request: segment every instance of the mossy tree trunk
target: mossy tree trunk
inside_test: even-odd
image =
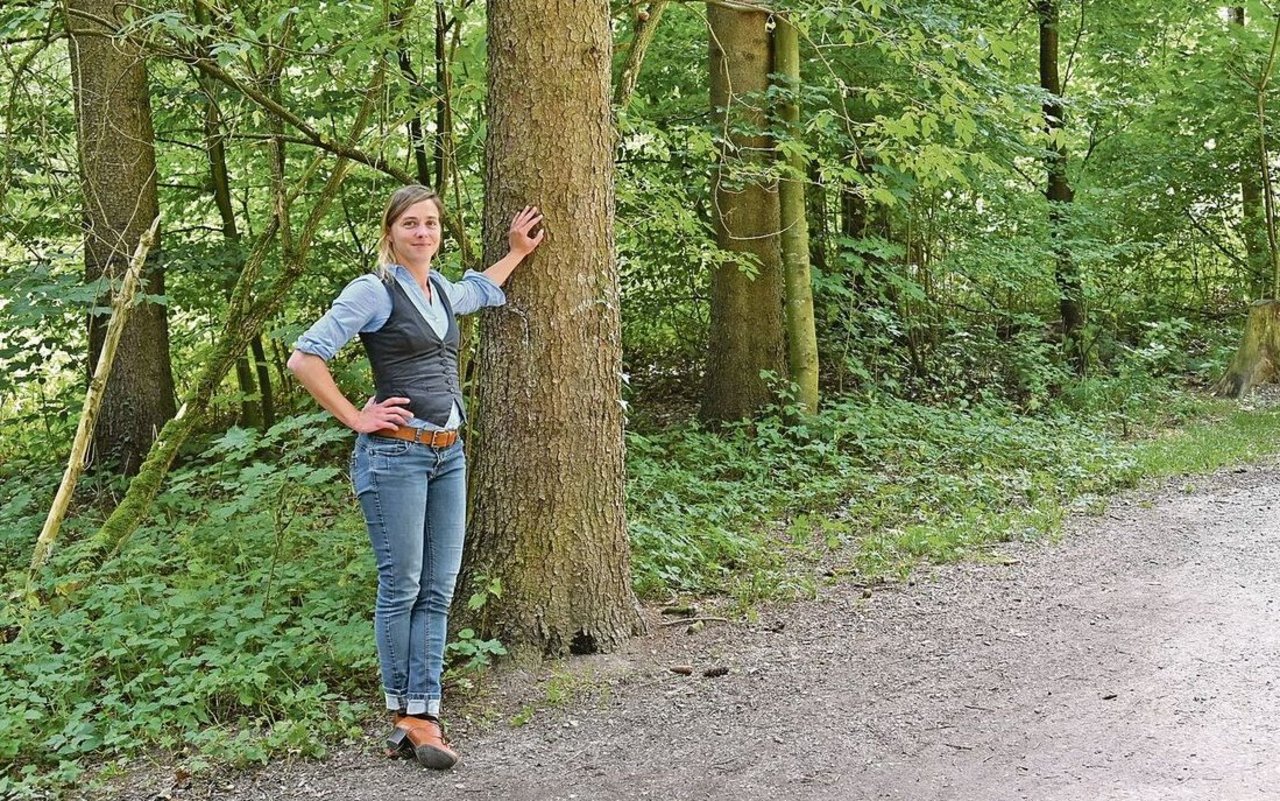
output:
[[[1260,300],[1251,304],[1241,343],[1225,374],[1214,388],[1215,394],[1226,397],[1241,398],[1257,385],[1275,381],[1280,375],[1280,300]]]
[[[480,437],[472,474],[473,510],[459,601],[500,579],[503,593],[491,597],[472,623],[519,652],[557,655],[611,650],[642,627],[631,585],[624,501],[624,451],[621,382],[620,288],[614,241],[613,132],[610,103],[611,40],[608,3],[598,0],[565,0],[552,14],[540,0],[490,0],[488,4],[488,99],[484,222],[486,263],[506,254],[511,215],[528,204],[541,207],[547,239],[508,280],[506,306],[486,313],[480,349],[476,408],[471,409]]]
[[[819,364],[809,260],[809,236],[805,197],[805,159],[798,150],[792,149],[786,159],[787,173],[780,183],[779,196],[782,252],[785,274],[785,312],[790,376],[798,391],[797,401],[810,414],[817,413],[819,401]],[[780,116],[793,141],[802,137],[799,103],[794,93],[801,87],[799,37],[796,29],[786,18],[777,18],[774,36],[775,70],[788,84],[789,94],[781,105]]]
[[[300,231],[279,243],[281,267],[270,282],[259,282],[268,257],[275,254],[277,239],[287,238],[280,232],[293,229],[286,194],[297,194],[298,187],[286,187],[281,180],[273,180],[275,214],[253,244],[230,297],[224,324],[202,362],[195,369],[195,378],[176,415],[162,427],[138,473],[131,481],[123,499],[89,542],[81,559],[86,570],[118,553],[145,519],[180,448],[204,420],[211,402],[222,381],[278,309],[289,291],[305,271],[312,243],[352,165],[347,156],[339,156],[324,186],[313,195],[314,201]],[[348,136],[337,149],[352,151],[366,128],[383,87],[386,74],[378,61],[363,104],[356,114]],[[314,176],[326,159],[319,154],[299,172],[304,176]]]
[[[119,280],[140,240],[158,214],[154,136],[144,55],[139,46],[74,12],[113,22],[123,7],[109,0],[74,0],[67,5],[70,61],[77,127],[77,141],[84,209],[86,281],[100,284],[108,298],[97,306],[110,307],[111,283]],[[144,302],[131,315],[122,335],[94,433],[92,458],[105,459],[130,476],[138,471],[158,431],[176,413],[166,311],[160,303]],[[164,295],[164,274],[159,246],[153,248],[142,276],[144,295]],[[96,313],[89,316],[89,372],[97,362],[105,339],[108,314]]]
[[[660,20],[668,4],[668,0],[656,0],[637,12],[632,36],[620,74],[615,86],[613,103],[618,112],[625,111],[634,93],[642,66],[649,46],[652,41]]]
[[[788,375],[783,302],[784,291],[779,238],[780,216],[777,182],[760,178],[773,156],[774,146],[767,134],[768,120],[764,103],[773,66],[767,11],[737,6],[709,5],[711,102],[717,128],[723,133],[721,157],[713,175],[714,225],[720,248],[743,255],[713,269],[707,358],[700,417],[707,422],[722,422],[748,418],[771,400],[770,387],[761,372]]]

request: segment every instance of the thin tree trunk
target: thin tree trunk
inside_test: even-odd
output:
[[[1267,132],[1266,107],[1266,97],[1276,61],[1277,47],[1280,42],[1280,17],[1278,15],[1272,37],[1268,59],[1256,85],[1256,111],[1258,126],[1258,144],[1261,169],[1263,206],[1265,217],[1265,229],[1267,238],[1272,298],[1280,298],[1280,242],[1278,242],[1275,200],[1271,170]]]
[[[243,265],[242,238],[239,233],[233,208],[222,121],[216,97],[216,82],[208,76],[198,74],[200,86],[206,102],[204,121],[205,147],[210,169],[215,204],[219,212],[225,247],[233,254],[232,264],[234,271],[228,278],[225,288],[226,297],[230,296]],[[255,385],[255,373],[247,354],[243,354],[236,359],[235,371],[241,395],[241,423],[261,429],[269,426],[267,411],[269,383],[262,384],[262,389]],[[193,7],[194,17],[200,25],[208,24],[208,16],[204,5],[197,1]],[[262,370],[257,370],[257,377],[260,383],[269,379]],[[208,58],[207,43],[201,42],[202,55]],[[261,349],[261,342],[255,336],[255,344]]]
[[[431,166],[428,154],[419,104],[414,103],[414,112],[407,124],[410,148],[414,158],[418,184],[431,186]],[[392,20],[392,28],[397,31],[396,44],[398,66],[403,76],[415,90],[421,86],[420,78],[413,68],[410,45],[403,30],[403,20]],[[441,13],[437,2],[437,16]],[[416,93],[410,92],[411,98]]]
[[[557,655],[609,650],[642,627],[630,584],[628,540],[625,521],[619,281],[614,242],[613,130],[611,124],[609,6],[598,0],[564,0],[551,15],[540,0],[489,0],[487,41],[489,62],[484,221],[486,263],[506,253],[506,233],[514,211],[537,204],[545,215],[546,241],[508,281],[506,307],[487,313],[480,347],[477,424],[481,437],[474,468],[474,514],[467,546],[462,598],[500,578],[503,594],[489,599],[476,625],[520,651]]]
[[[437,97],[435,106],[436,122],[436,133],[434,143],[434,156],[435,180],[434,187],[441,197],[445,197],[446,183],[450,174],[448,147],[452,125],[449,93],[449,62],[446,45],[450,24],[447,18],[442,0],[437,0],[435,10],[435,77]]]
[[[261,333],[253,337],[250,343],[250,349],[253,356],[258,386],[263,430],[273,427],[275,420],[274,397],[272,385]]]
[[[713,269],[708,351],[700,416],[707,423],[748,419],[771,400],[771,389],[762,374],[787,375],[777,185],[741,176],[764,168],[772,157],[773,146],[766,133],[768,124],[763,104],[772,64],[767,12],[713,4],[707,8],[710,36],[711,102],[717,125],[725,134],[724,151],[713,175],[714,225],[720,247],[744,256]]]
[[[830,224],[826,186],[820,174],[817,162],[810,162],[808,169],[809,185],[807,193],[807,219],[811,221],[810,252],[811,267],[821,274],[828,272],[828,262],[827,255],[830,237]]]
[[[1261,183],[1260,147],[1256,137],[1251,137],[1241,160],[1240,176],[1242,204],[1241,234],[1245,244],[1248,270],[1245,280],[1251,298],[1256,299],[1267,297],[1272,287],[1272,274]],[[1243,28],[1246,20],[1244,7],[1236,6],[1229,9],[1230,23]]]
[[[802,155],[793,151],[786,161],[790,173],[781,180],[779,193],[782,248],[786,289],[785,307],[790,375],[798,390],[797,400],[810,414],[817,413],[819,400],[819,367],[810,273],[808,225],[805,206],[805,161]],[[798,31],[786,18],[777,18],[774,36],[775,71],[787,81],[789,91],[797,92],[801,85]],[[801,139],[799,106],[794,94],[783,102],[780,115],[793,141]]]
[[[615,88],[613,104],[618,111],[626,109],[634,93],[646,54],[669,0],[656,0],[649,3],[645,9],[638,11],[632,37],[624,64]]]
[[[1035,7],[1039,22],[1039,58],[1041,87],[1047,95],[1043,108],[1046,130],[1051,138],[1048,144],[1046,196],[1049,204],[1050,248],[1055,258],[1055,279],[1060,295],[1059,310],[1062,318],[1064,341],[1068,354],[1079,372],[1083,372],[1085,363],[1080,334],[1085,322],[1082,283],[1067,240],[1073,193],[1067,174],[1067,150],[1061,138],[1065,123],[1061,84],[1058,67],[1059,36],[1057,0],[1036,0]]]
[[[110,0],[70,0],[66,7],[80,170],[84,201],[86,281],[99,282],[109,300],[111,282],[119,279],[147,226],[159,215],[153,128],[143,51],[127,39],[113,38],[103,26],[75,15],[76,11],[114,22],[119,6]],[[137,472],[159,428],[175,414],[174,385],[171,370],[166,312],[164,305],[147,302],[135,309],[124,331],[95,431],[91,458],[107,457],[127,476]],[[153,248],[143,274],[145,295],[164,295],[163,263],[158,246]],[[107,319],[105,314],[90,314],[88,365],[95,364],[104,342]]]

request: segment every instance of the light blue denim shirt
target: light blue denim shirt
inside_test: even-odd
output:
[[[294,349],[319,356],[327,362],[344,346],[360,333],[377,331],[385,324],[392,311],[392,299],[376,274],[366,274],[349,283],[334,302],[329,311],[308,329],[295,343]],[[433,286],[442,287],[447,295],[455,316],[473,313],[484,307],[505,305],[505,293],[490,279],[477,271],[469,270],[459,282],[452,282],[436,271]],[[392,273],[428,324],[443,339],[448,328],[447,312],[436,291],[429,300],[409,271],[401,265],[390,265]],[[455,402],[445,429],[457,429],[461,423],[461,411]],[[427,421],[414,417],[407,424],[414,427],[433,429],[438,428]]]

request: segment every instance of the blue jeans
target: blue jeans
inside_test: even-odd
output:
[[[374,616],[375,635],[387,708],[406,714],[439,714],[442,670],[449,608],[462,558],[466,501],[466,463],[461,439],[448,448],[437,450],[422,444],[362,434],[357,439],[351,463],[351,479],[362,508],[377,565],[378,585]]]

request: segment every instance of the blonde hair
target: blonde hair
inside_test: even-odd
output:
[[[378,247],[378,264],[375,271],[384,278],[390,265],[400,263],[393,246],[390,233],[392,224],[412,206],[423,201],[430,200],[434,202],[443,221],[444,211],[441,199],[434,189],[418,184],[409,184],[395,191],[388,201],[382,217]]]

